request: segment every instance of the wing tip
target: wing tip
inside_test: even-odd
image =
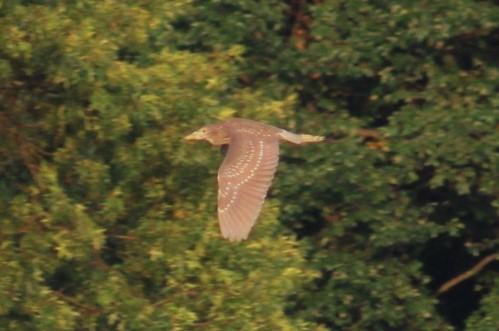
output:
[[[224,238],[231,242],[235,242],[234,243],[240,242],[244,240],[247,240],[248,236],[248,235],[239,236],[235,235],[231,236],[227,236],[223,235]]]
[[[246,231],[246,230],[243,231],[235,229],[231,229],[231,231],[230,232],[228,228],[224,229],[221,225],[221,233],[223,238],[226,239],[231,242],[240,242],[247,239],[251,230],[252,227]]]

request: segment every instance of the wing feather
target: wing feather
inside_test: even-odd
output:
[[[218,214],[221,231],[223,236],[232,241],[239,241],[247,238],[262,208],[265,197],[274,177],[279,157],[279,146],[277,140],[266,140],[256,135],[233,134],[230,139],[229,149],[218,173],[219,192],[218,199]]]

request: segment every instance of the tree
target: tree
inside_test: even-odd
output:
[[[2,140],[2,232],[0,324],[8,330],[35,330],[114,329],[118,330],[245,329],[309,329],[314,325],[285,315],[286,297],[316,273],[306,268],[302,251],[293,238],[277,233],[276,207],[269,206],[264,214],[267,221],[247,244],[230,245],[220,238],[214,215],[216,157],[180,141],[182,136],[197,123],[229,114],[241,95],[251,98],[245,90],[226,96],[238,74],[238,62],[242,60],[237,46],[200,55],[162,45],[154,40],[175,39],[171,23],[180,14],[194,9],[187,3],[173,2],[156,6],[95,1],[79,1],[70,4],[18,5],[4,8],[0,22],[2,33],[1,67],[2,105],[0,129]],[[265,97],[252,93],[253,103],[270,103]]]
[[[322,151],[286,151],[294,156],[279,169],[284,175],[276,183],[272,194],[282,202],[280,219],[308,244],[311,265],[323,275],[296,297],[295,314],[326,324],[332,328],[375,329],[443,329],[451,325],[461,328],[481,296],[495,291],[487,273],[496,274],[494,261],[483,273],[475,274],[472,283],[462,284],[437,296],[433,292],[480,261],[482,257],[497,254],[497,126],[498,118],[496,41],[499,10],[494,2],[451,1],[378,3],[329,1],[313,3],[294,1],[286,9],[275,5],[284,15],[285,23],[256,24],[247,29],[216,29],[236,22],[267,17],[249,3],[202,3],[202,10],[186,19],[190,26],[184,27],[185,37],[194,39],[192,50],[201,52],[208,47],[202,40],[223,40],[222,32],[246,47],[247,64],[242,82],[271,96],[297,95],[297,107],[293,113],[287,113],[284,120],[290,128],[308,127],[340,139],[334,144],[323,145]],[[495,312],[484,307],[472,319],[482,316],[485,324]]]
[[[497,48],[499,9],[494,1],[371,2],[359,1],[216,1],[127,2],[82,0],[73,2],[13,1],[0,5],[0,52],[1,226],[0,325],[9,330],[125,329],[130,330],[305,330],[310,329],[393,330],[496,329],[498,229],[498,131],[499,113]],[[233,245],[220,239],[215,217],[217,154],[212,147],[183,144],[181,137],[202,124],[232,116],[250,117],[293,130],[328,135],[328,143],[308,149],[284,148],[278,175],[257,226],[249,241]]]

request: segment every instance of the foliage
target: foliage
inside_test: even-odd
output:
[[[499,288],[497,284],[497,278],[493,281],[489,280],[487,288],[491,291],[489,293],[485,294],[481,301],[480,307],[475,311],[473,313],[467,321],[467,330],[496,330],[499,326],[499,320],[496,312],[497,310],[497,305],[499,301]]]
[[[71,5],[49,6],[32,5],[11,7],[2,17],[2,137],[4,141],[2,152],[2,267],[7,271],[1,275],[1,325],[12,330],[38,329],[45,330],[101,329],[133,330],[204,329],[306,329],[308,324],[284,316],[285,299],[304,281],[314,276],[314,272],[304,267],[305,260],[295,241],[282,235],[274,238],[262,234],[247,244],[229,245],[219,237],[213,213],[215,200],[212,176],[218,160],[182,143],[181,138],[192,126],[218,116],[233,108],[236,97],[225,96],[237,74],[238,47],[203,55],[152,45],[150,36],[171,31],[172,27],[160,14],[189,4],[171,3],[159,8],[110,2],[81,1]],[[267,210],[269,220],[260,231],[278,229],[273,210]],[[253,93],[254,102],[266,103],[266,99]]]
[[[8,1],[0,3],[0,156],[0,266],[0,325],[7,330],[205,330],[444,330],[448,329],[497,330],[497,260],[469,280],[469,291],[460,283],[437,298],[434,293],[442,283],[466,271],[483,257],[498,252],[499,80],[499,8],[495,1],[441,0],[428,2],[348,1],[108,1],[82,0],[74,1]],[[181,137],[202,124],[233,116],[254,118],[297,131],[329,135],[329,143],[301,148],[284,147],[277,177],[259,222],[247,242],[232,244],[221,240],[215,218],[216,171],[220,158],[212,147],[184,144]],[[455,301],[466,304],[464,311],[452,308]]]

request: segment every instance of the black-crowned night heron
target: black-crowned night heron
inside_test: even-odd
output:
[[[296,144],[312,143],[324,141],[324,137],[304,134],[297,134],[269,125],[246,119],[234,118],[219,123],[207,125],[183,139],[190,141],[195,140],[207,140],[213,145],[229,145],[227,153],[223,162],[218,171],[218,218],[223,237],[233,241],[239,241],[247,238],[262,208],[264,200],[275,173],[279,157],[279,142],[283,140]]]

